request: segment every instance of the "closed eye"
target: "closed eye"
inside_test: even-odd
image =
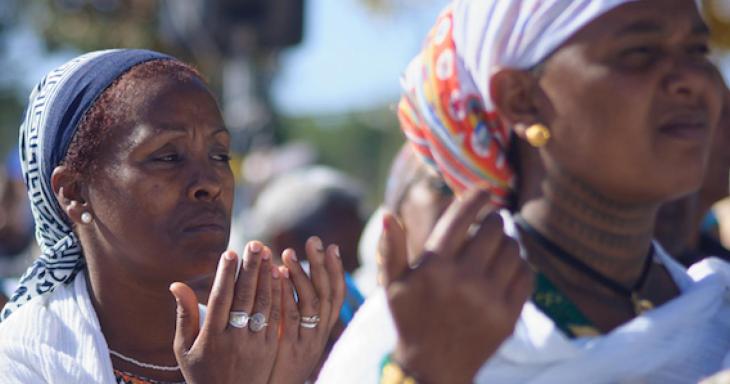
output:
[[[650,66],[661,56],[661,49],[653,46],[636,46],[622,51],[619,55],[619,64],[623,67],[633,69],[644,69]]]
[[[710,51],[710,49],[708,45],[703,43],[704,44],[696,44],[690,45],[687,49],[687,53],[698,56],[705,56],[709,55]]]
[[[154,161],[161,162],[175,162],[180,160],[181,156],[177,154],[166,154],[164,155],[158,156],[154,158]]]

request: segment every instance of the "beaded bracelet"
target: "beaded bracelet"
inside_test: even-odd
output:
[[[400,365],[392,359],[392,354],[386,355],[381,363],[381,371],[380,384],[417,384],[417,380],[406,373]]]

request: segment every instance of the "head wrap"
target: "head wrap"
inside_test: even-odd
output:
[[[514,172],[506,158],[510,137],[509,129],[502,125],[489,93],[490,77],[502,68],[529,69],[540,63],[581,28],[603,14],[618,6],[635,0],[455,0],[438,18],[436,24],[427,37],[422,51],[408,66],[403,77],[404,94],[399,105],[398,114],[402,129],[418,154],[429,164],[435,167],[457,193],[469,188],[478,187],[490,190],[494,204],[505,206],[510,192],[514,185]]]
[[[63,160],[81,119],[99,96],[119,77],[133,67],[146,61],[172,59],[171,57],[147,50],[107,50],[92,52],[78,57],[49,72],[32,91],[20,131],[19,149],[23,175],[26,185],[36,226],[36,238],[43,252],[21,278],[19,286],[3,310],[0,319],[5,319],[16,309],[33,298],[52,292],[58,285],[70,282],[85,265],[81,247],[64,212],[58,204],[51,186],[51,176],[53,171]]]

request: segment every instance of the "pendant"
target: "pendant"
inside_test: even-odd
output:
[[[636,292],[631,292],[631,301],[633,305],[635,314],[640,315],[649,310],[654,309],[654,305],[650,300],[640,298]]]

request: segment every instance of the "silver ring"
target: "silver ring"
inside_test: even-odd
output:
[[[230,311],[229,316],[229,325],[236,328],[243,328],[247,327],[249,322],[250,316],[247,312],[241,311]]]
[[[308,323],[317,323],[320,321],[320,317],[318,315],[314,315],[312,316],[302,316],[301,318],[301,322]]]
[[[315,328],[317,327],[320,320],[320,318],[317,314],[312,316],[303,316],[301,317],[300,326],[304,328],[311,329]]]
[[[252,332],[258,332],[264,329],[268,325],[266,317],[263,313],[258,312],[251,316],[248,326]]]

